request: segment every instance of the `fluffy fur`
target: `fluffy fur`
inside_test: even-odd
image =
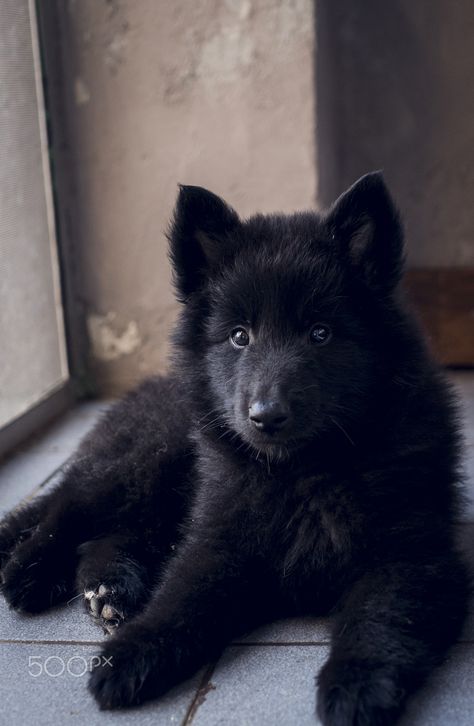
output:
[[[36,613],[83,591],[88,609],[110,631],[122,625],[102,650],[114,667],[99,667],[91,674],[90,689],[102,709],[126,707],[158,696],[216,656],[233,637],[277,616],[334,613],[335,625],[330,657],[318,678],[318,714],[325,726],[373,726],[396,722],[408,697],[425,679],[459,635],[465,615],[468,590],[466,571],[454,544],[459,501],[458,434],[451,391],[405,307],[399,285],[403,263],[403,238],[398,216],[380,173],[361,178],[326,214],[258,215],[244,221],[218,197],[198,187],[181,187],[169,236],[177,293],[182,305],[175,333],[171,375],[148,380],[110,410],[86,439],[69,465],[63,482],[52,492],[6,517],[0,529],[0,546],[4,596],[14,609]]]

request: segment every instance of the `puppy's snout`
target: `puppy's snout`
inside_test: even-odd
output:
[[[270,432],[280,430],[287,424],[289,417],[289,413],[288,409],[283,402],[276,400],[260,400],[253,401],[249,408],[249,419],[258,430],[265,432]]]

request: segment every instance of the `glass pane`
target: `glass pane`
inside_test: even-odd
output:
[[[27,0],[2,0],[0,7],[0,427],[12,420],[60,386],[67,378],[67,371],[51,198],[51,191],[45,137],[43,102],[40,79],[34,3]]]

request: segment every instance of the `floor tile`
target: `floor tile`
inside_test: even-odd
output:
[[[242,643],[287,643],[292,644],[302,642],[319,644],[329,642],[330,636],[330,619],[304,617],[306,618],[294,618],[282,620],[265,625],[250,633],[245,638],[240,638],[235,642]]]
[[[9,726],[23,726],[28,723],[37,726],[50,726],[54,724],[75,724],[82,726],[160,726],[181,724],[194,697],[201,674],[179,686],[158,701],[139,708],[122,712],[100,712],[87,690],[87,670],[97,649],[91,646],[70,645],[0,644],[0,701],[2,714]]]
[[[78,598],[71,603],[39,615],[31,616],[17,613],[9,609],[4,599],[0,596],[0,640],[20,641],[24,640],[75,641],[98,642],[106,637],[83,608],[82,599]],[[248,644],[255,643],[286,643],[290,644],[305,643],[328,643],[330,638],[330,620],[321,618],[295,618],[267,624],[235,642]]]
[[[80,598],[63,607],[55,609],[39,615],[31,616],[17,613],[9,609],[3,597],[0,597],[0,640],[19,641],[25,640],[50,641],[78,641],[101,642],[105,637],[100,627],[93,622],[91,618],[85,611]]]
[[[88,402],[80,405],[50,426],[47,430],[19,450],[4,463],[0,463],[0,514],[7,511],[16,505],[36,487],[45,480],[67,460],[75,450],[80,440],[90,429],[110,403],[106,402]]]
[[[204,698],[192,722],[194,726],[313,726],[317,723],[315,715],[316,692],[315,677],[328,655],[328,648],[324,646],[286,646],[269,645],[265,646],[233,646],[227,649],[212,675]]]
[[[458,645],[442,667],[438,669],[426,687],[414,697],[400,726],[472,726],[474,719],[474,693],[473,684],[474,662],[474,645]]]
[[[39,615],[30,616],[16,613],[8,608],[4,599],[0,596],[0,640],[17,641],[33,640],[46,641],[100,642],[106,638],[101,629],[85,611],[80,599],[67,605]],[[264,626],[235,641],[236,644],[284,644],[295,645],[300,643],[309,644],[326,644],[330,643],[331,619],[322,619],[303,618],[278,621]],[[474,601],[460,640],[474,644]]]
[[[30,723],[40,726],[53,723],[122,724],[181,724],[193,698],[198,679],[177,689],[160,702],[126,714],[101,714],[85,689],[86,678],[69,674],[35,677],[28,674],[28,656],[39,655],[43,662],[52,655],[52,666],[64,661],[79,666],[97,650],[96,646],[83,643],[99,643],[105,637],[83,610],[80,598],[67,606],[36,617],[21,616],[11,612],[0,597],[0,664],[0,702],[10,725]],[[211,677],[209,687],[198,699],[201,703],[192,720],[193,725],[276,726],[316,726],[314,678],[327,657],[331,621],[312,618],[283,620],[260,628],[227,649]],[[50,486],[59,480],[60,474],[54,474],[76,448],[79,440],[93,424],[107,404],[83,404],[54,425],[0,468],[0,511],[9,509],[51,475]],[[414,698],[402,726],[444,726],[455,722],[457,726],[471,726],[474,709],[472,678],[474,671],[474,603],[460,643],[424,691]],[[474,373],[457,373],[449,375],[462,394],[466,448],[465,467],[469,502],[462,531],[463,548],[474,572]]]
[[[315,677],[327,658],[328,648],[324,646],[233,646],[225,652],[202,695],[202,701],[193,720],[193,726],[307,726],[314,726],[320,722],[315,718]],[[452,724],[459,726],[471,726],[474,709],[474,691],[472,687],[472,674],[474,670],[474,645],[458,645],[442,666],[433,675],[428,685],[411,700],[406,714],[400,726],[445,726]]]

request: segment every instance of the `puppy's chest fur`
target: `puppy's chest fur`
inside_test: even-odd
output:
[[[359,544],[359,531],[361,527],[361,518],[354,497],[341,480],[329,471],[295,478],[290,476],[281,478],[277,483],[275,494],[269,500],[265,509],[268,519],[265,523],[267,552],[266,557],[270,567],[274,570],[284,588],[291,588],[299,584],[303,585],[310,581],[326,580],[339,576],[349,565]]]
[[[357,495],[357,488],[349,480],[350,472],[328,470],[297,472],[290,469],[277,471],[262,465],[242,469],[223,457],[212,457],[207,449],[205,463],[200,466],[204,486],[216,502],[215,513],[220,513],[231,538],[248,550],[251,556],[263,562],[265,569],[277,578],[283,588],[293,589],[299,585],[304,586],[310,581],[339,578],[348,567],[362,545],[364,516]],[[219,482],[209,476],[210,470],[222,473]]]

